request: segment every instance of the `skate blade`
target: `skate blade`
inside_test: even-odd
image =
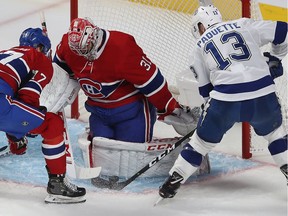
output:
[[[85,196],[77,197],[69,197],[60,195],[56,195],[48,194],[46,198],[45,199],[45,203],[64,204],[69,204],[82,203],[86,201],[86,200]]]
[[[156,202],[155,202],[153,206],[154,206],[154,207],[158,205],[158,203],[164,199],[163,197],[159,197]]]

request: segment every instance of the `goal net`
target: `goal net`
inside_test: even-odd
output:
[[[191,32],[191,20],[193,12],[199,7],[202,2],[207,3],[212,1],[184,0],[71,0],[71,18],[82,17],[89,17],[101,28],[112,30],[117,30],[132,34],[147,55],[160,69],[167,80],[169,86],[173,93],[177,94],[175,75],[187,69],[189,65],[188,60],[193,48],[194,43]],[[262,19],[262,18],[255,0],[251,2],[251,8],[248,0],[215,0],[211,2],[220,10],[224,20],[236,19],[245,16],[251,16],[256,19]],[[262,140],[258,141],[258,137],[252,132],[250,136],[250,126],[243,127],[243,144],[243,158],[250,158],[250,152],[259,152],[266,148]],[[79,103],[73,106],[71,116],[78,116],[79,112],[82,120],[87,121],[88,115],[83,105],[86,98],[81,90],[78,97]],[[287,105],[287,74],[285,74],[286,78],[282,78],[277,85],[279,89],[281,99]]]

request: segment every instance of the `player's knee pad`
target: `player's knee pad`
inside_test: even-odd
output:
[[[181,156],[192,165],[197,167],[198,165],[199,167],[203,159],[203,155],[202,155],[198,152],[188,143],[185,146],[184,144],[183,150],[181,152]]]
[[[56,114],[49,112],[47,112],[45,116],[44,122],[43,122],[41,126],[31,131],[31,133],[36,134],[41,134],[44,140],[43,142],[45,142],[45,140],[51,140],[60,137],[62,140],[64,129],[64,123],[62,118]]]

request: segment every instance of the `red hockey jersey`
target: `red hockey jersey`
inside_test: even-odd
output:
[[[57,63],[63,68],[67,70],[67,66],[73,72],[74,76],[78,81],[83,90],[88,97],[88,104],[106,108],[115,108],[127,104],[145,97],[160,111],[171,113],[173,111],[177,103],[168,89],[167,82],[155,64],[144,54],[142,50],[137,44],[133,36],[122,32],[104,30],[103,42],[99,49],[97,58],[93,61],[88,61],[87,59],[72,52],[68,44],[68,35],[64,34],[61,42],[57,47],[56,54],[54,60]]]
[[[20,47],[16,47],[6,50],[0,52],[0,78],[8,83],[13,90],[15,95],[17,94],[17,99],[18,99],[30,105],[37,107],[39,107],[39,102],[40,94],[45,86],[49,83],[53,75],[53,69],[51,60],[47,58],[44,54],[31,47],[25,46]]]

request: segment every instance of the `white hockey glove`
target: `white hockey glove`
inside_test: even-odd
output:
[[[200,117],[200,108],[198,107],[191,109],[188,107],[178,107],[180,108],[175,108],[175,110],[169,115],[167,115],[161,118],[158,118],[158,120],[162,121],[169,125],[172,125],[176,132],[181,135],[183,136],[187,134],[191,131],[195,129],[197,126],[198,121]]]
[[[273,79],[274,79],[283,75],[283,67],[281,61],[281,60],[274,56],[273,56],[268,52],[264,52],[263,54],[267,59],[267,63],[269,67],[270,73]]]

